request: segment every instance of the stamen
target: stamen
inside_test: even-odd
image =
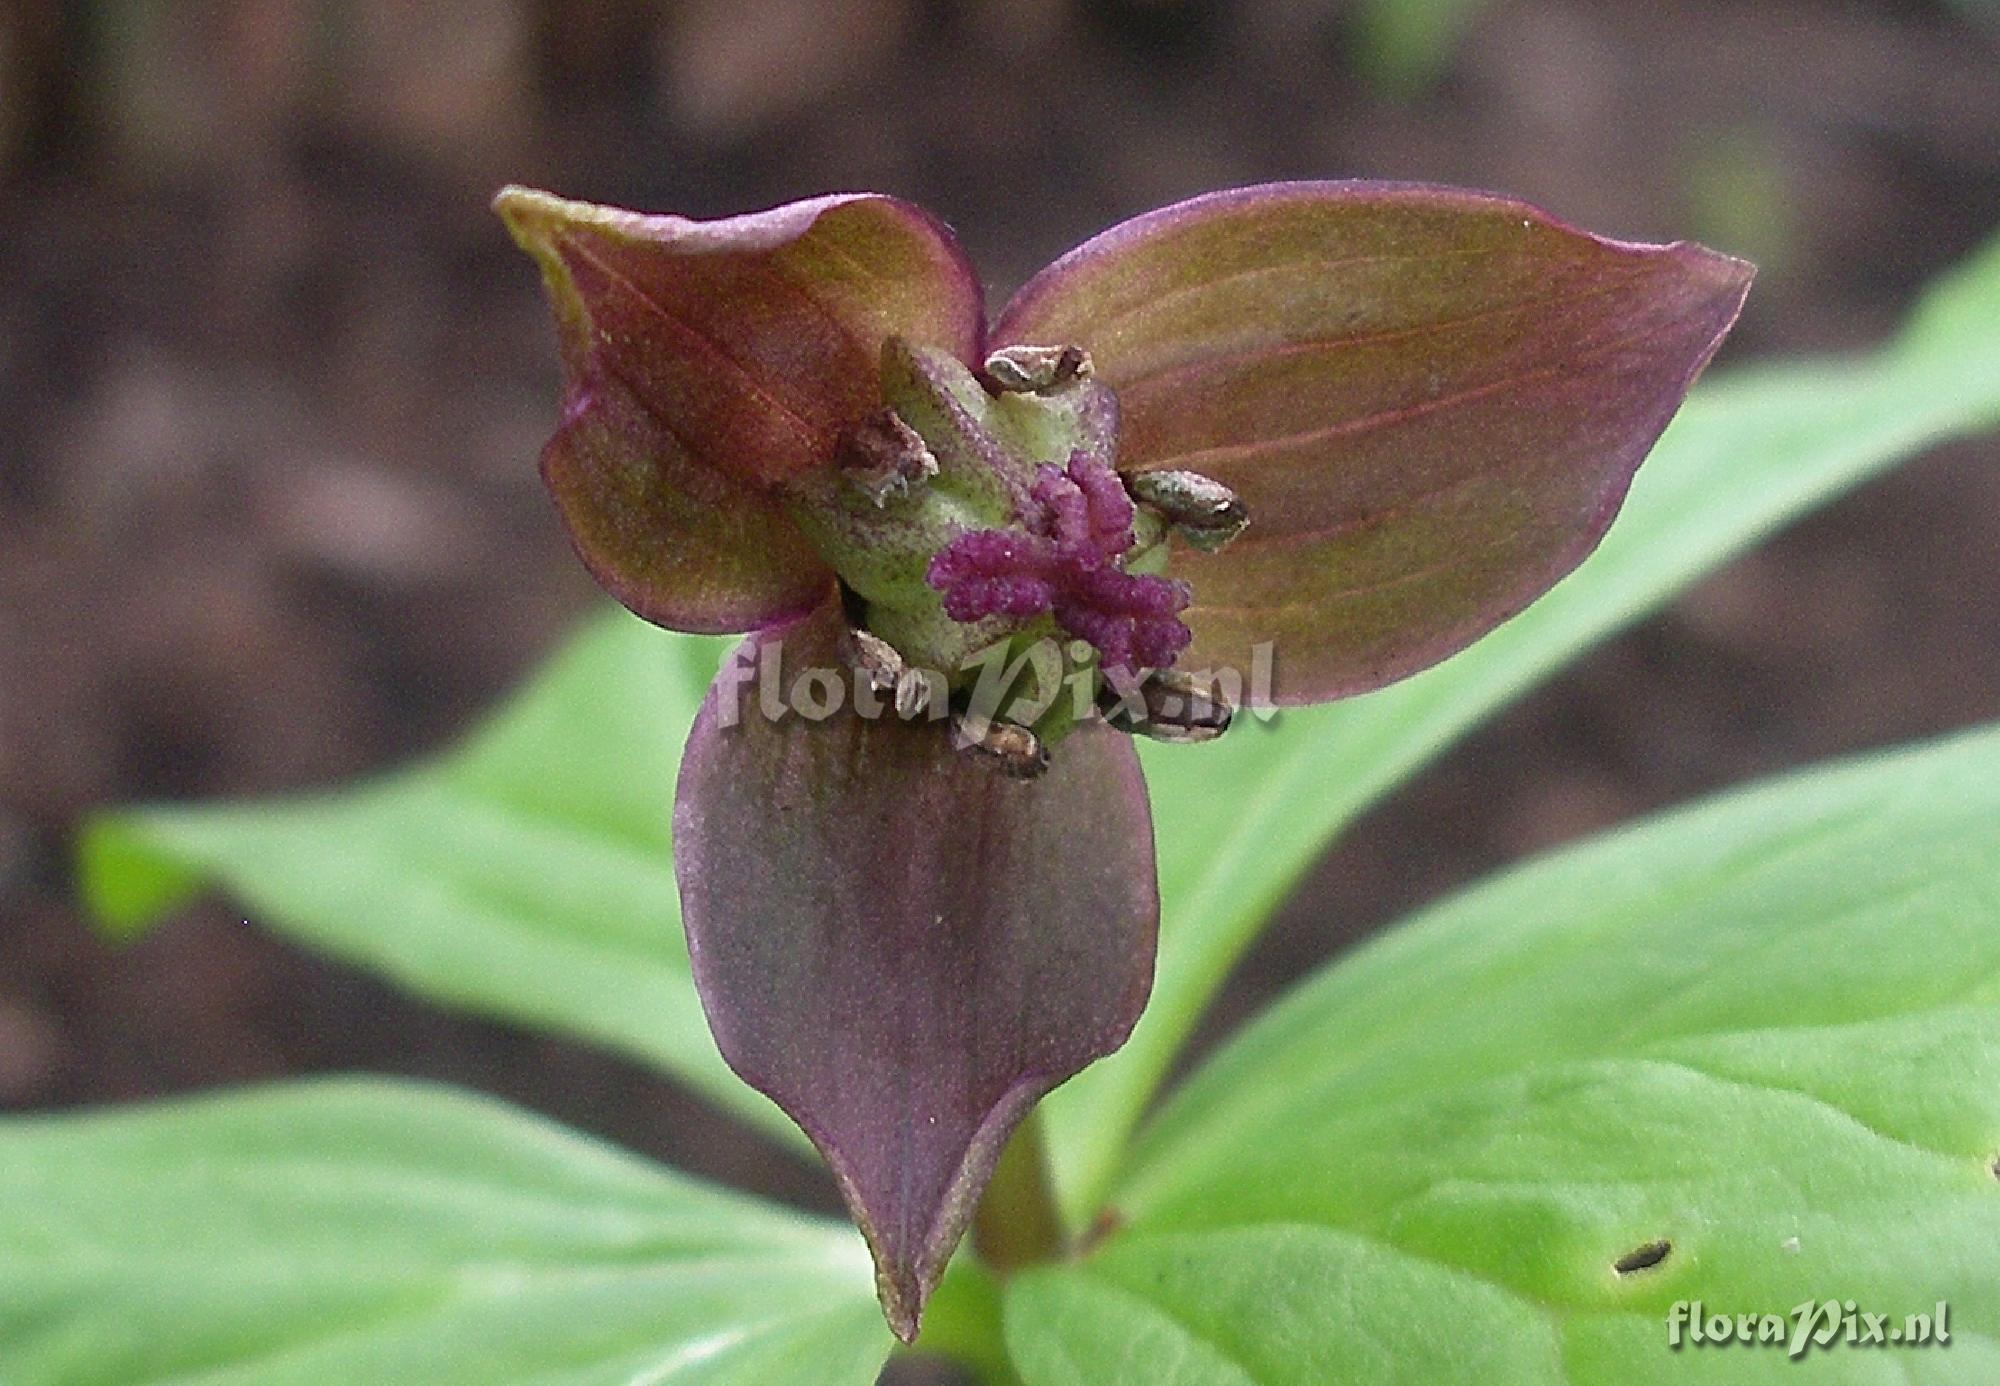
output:
[[[929,711],[933,703],[943,700],[942,676],[931,671],[909,667],[894,646],[871,632],[851,626],[844,633],[841,653],[848,665],[860,671],[876,691],[890,695],[896,715],[904,721],[914,720]]]
[[[1134,497],[1168,521],[1175,531],[1201,552],[1217,552],[1240,534],[1249,522],[1249,514],[1236,494],[1228,487],[1195,471],[1163,470],[1133,475],[1124,482]]]
[[[1151,673],[1135,684],[1128,679],[1112,677],[1098,698],[1099,709],[1116,728],[1166,742],[1189,743],[1209,741],[1223,734],[1231,725],[1234,711],[1213,683],[1204,683],[1187,674],[1168,670]]]
[[[1002,391],[1020,393],[1044,393],[1092,374],[1092,364],[1087,353],[1077,346],[1024,346],[1007,347],[989,356],[985,363],[986,372]]]
[[[1046,773],[1050,763],[1048,748],[1030,728],[1007,722],[988,722],[976,730],[967,718],[959,717],[953,721],[954,744],[963,751],[987,759],[1010,779],[1033,780]]]
[[[939,464],[922,437],[892,410],[884,408],[847,430],[840,439],[836,460],[846,480],[879,508],[937,474]]]

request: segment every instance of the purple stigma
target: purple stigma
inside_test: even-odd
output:
[[[1081,451],[1071,455],[1067,469],[1042,465],[1030,494],[1032,511],[1024,516],[1027,532],[999,529],[963,533],[933,558],[925,580],[942,594],[945,612],[954,621],[969,622],[996,616],[1023,619],[1051,611],[1062,629],[1096,648],[1108,669],[1168,668],[1191,641],[1191,633],[1178,616],[1192,598],[1188,584],[1163,577],[1127,574],[1117,565],[1134,543],[1135,508],[1115,470]]]

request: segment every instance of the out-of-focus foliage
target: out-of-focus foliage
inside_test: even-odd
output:
[[[104,919],[122,932],[146,926],[209,880],[225,880],[261,918],[332,954],[379,969],[400,983],[452,1004],[589,1037],[657,1064],[733,1110],[790,1141],[798,1133],[769,1102],[734,1078],[715,1051],[689,976],[672,865],[671,804],[683,739],[727,642],[669,636],[618,611],[600,616],[504,711],[454,755],[367,786],[284,804],[160,808],[102,820],[83,843],[84,889]]]
[[[1369,79],[1393,94],[1413,95],[1441,76],[1477,11],[1491,0],[1363,0],[1355,14],[1357,66]]]

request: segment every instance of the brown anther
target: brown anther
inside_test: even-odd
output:
[[[1246,508],[1232,489],[1200,473],[1183,470],[1162,470],[1131,475],[1126,478],[1127,490],[1135,500],[1163,517],[1175,532],[1201,552],[1216,552],[1242,532],[1251,519]]]
[[[1031,780],[1045,774],[1049,765],[1049,752],[1039,737],[1029,728],[1012,723],[993,721],[977,724],[971,719],[959,715],[952,720],[955,744],[969,753],[991,761],[1008,779]]]
[[[906,668],[897,680],[893,697],[893,704],[898,717],[905,721],[914,720],[937,707],[940,713],[946,692],[942,675],[932,671],[915,668]]]
[[[876,691],[890,694],[893,708],[899,720],[910,721],[922,716],[946,695],[942,676],[932,671],[910,667],[896,648],[884,639],[864,629],[850,627],[845,634],[842,656],[850,666],[862,672]]]
[[[1005,348],[990,355],[985,362],[986,373],[1001,391],[1019,393],[1045,393],[1093,374],[1093,366],[1087,353],[1075,345],[1053,346],[1022,345]]]
[[[897,689],[906,670],[904,661],[898,651],[888,642],[868,631],[851,627],[845,633],[845,645],[841,652],[851,666],[865,673],[875,689],[885,692]]]
[[[1165,670],[1150,673],[1136,690],[1106,688],[1099,699],[1107,720],[1119,730],[1165,742],[1188,744],[1210,741],[1222,735],[1230,726],[1235,712],[1212,683],[1205,683],[1181,671]]]
[[[891,409],[883,408],[845,431],[839,441],[835,460],[846,481],[879,508],[937,474],[939,464],[922,437]]]

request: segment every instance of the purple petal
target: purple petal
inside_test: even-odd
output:
[[[1300,703],[1360,693],[1446,657],[1525,606],[1583,559],[1610,525],[1635,470],[1734,320],[1750,282],[1750,266],[1687,244],[1645,247],[1588,236],[1519,201],[1448,189],[1375,183],[1296,183],[1218,193],[1146,215],[1104,233],[1042,271],[1006,307],[994,341],[1082,344],[1121,400],[1121,469],[1190,468],[1230,485],[1248,506],[1251,528],[1219,555],[1176,550],[1169,570],[1194,584],[1188,668],[1250,668],[1260,641],[1274,648],[1277,702]]]
[[[950,747],[945,724],[865,720],[845,710],[818,724],[795,715],[775,723],[759,715],[755,674],[761,650],[776,640],[783,650],[782,689],[805,667],[838,667],[827,655],[838,619],[829,611],[785,630],[751,637],[719,678],[688,739],[675,812],[676,857],[694,976],[721,1051],[736,1072],[790,1113],[824,1155],[876,1258],[879,1292],[892,1329],[909,1340],[1010,1131],[1045,1092],[1126,1039],[1150,988],[1158,909],[1149,811],[1137,761],[1126,738],[1092,725],[1065,738],[1044,778],[1016,782]]]
[[[981,291],[950,232],[917,207],[878,195],[835,196],[711,222],[624,212],[510,187],[494,203],[517,241],[540,262],[555,312],[565,376],[565,424],[545,455],[544,472],[585,561],[617,596],[649,619],[685,630],[742,629],[797,613],[820,596],[831,577],[766,492],[802,471],[831,464],[842,430],[880,408],[880,351],[891,334],[978,361],[983,331]]]
[[[655,416],[641,408],[625,385],[613,379],[574,384],[564,420],[542,453],[541,471],[582,561],[604,588],[643,618],[679,630],[719,633],[747,630],[808,612],[822,604],[832,586],[833,574],[775,498],[698,465]]]

